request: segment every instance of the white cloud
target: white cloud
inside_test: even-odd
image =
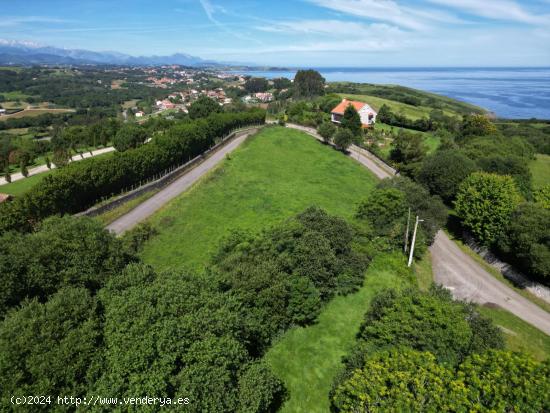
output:
[[[526,10],[517,3],[513,1],[505,0],[427,0],[432,3],[442,5],[461,10],[474,15],[491,19],[513,21],[532,24],[550,24],[550,16],[546,15],[536,15]]]
[[[424,30],[430,28],[433,22],[446,23],[465,23],[462,20],[448,13],[439,10],[414,8],[410,7],[403,7],[393,0],[307,0],[310,2],[322,7],[336,11],[360,17],[383,21],[391,23],[401,27],[413,30]]]
[[[29,23],[64,23],[71,22],[68,20],[48,17],[38,16],[27,16],[25,17],[4,17],[0,18],[0,27],[9,27],[18,26],[22,24]]]

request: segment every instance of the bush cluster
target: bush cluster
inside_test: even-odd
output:
[[[446,290],[434,287],[429,292],[388,290],[381,293],[374,299],[357,336],[356,346],[346,361],[346,369],[335,381],[331,397],[333,411],[344,412],[367,411],[379,412],[390,411],[546,411],[550,405],[548,394],[550,387],[550,364],[537,362],[527,356],[503,351],[504,339],[501,331],[488,319],[478,313],[473,305],[454,301]]]

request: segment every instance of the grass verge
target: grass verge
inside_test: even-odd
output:
[[[144,193],[122,204],[115,208],[105,212],[95,217],[95,218],[104,225],[107,225],[126,214],[139,205],[154,195],[159,190],[152,190]]]
[[[483,314],[491,318],[495,324],[499,326],[504,332],[506,340],[506,345],[509,350],[523,352],[528,354],[541,361],[550,357],[550,337],[536,328],[525,322],[516,316],[501,308],[481,306],[479,311]]]

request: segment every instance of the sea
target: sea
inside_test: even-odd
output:
[[[327,81],[345,81],[363,83],[400,85],[415,88],[440,94],[485,108],[500,118],[521,119],[550,119],[550,67],[530,68],[526,67],[490,68],[474,67],[470,68],[316,68]],[[293,78],[297,70],[261,70],[233,71],[237,73],[269,78],[282,77]]]

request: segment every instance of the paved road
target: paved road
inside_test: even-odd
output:
[[[91,155],[90,152],[83,152],[83,158],[79,155],[73,155],[71,162],[75,162],[78,161],[106,153],[114,151],[116,149],[113,147],[108,147],[93,151]],[[29,169],[29,176],[35,175],[41,173],[48,171],[47,165],[41,165],[31,169]],[[25,177],[19,172],[11,175],[12,183]],[[0,177],[0,193],[1,191],[1,186],[7,183],[4,177]],[[55,165],[52,163],[50,168],[54,169]]]
[[[241,132],[228,143],[212,154],[204,161],[151,197],[126,214],[116,220],[107,226],[109,230],[117,234],[120,234],[130,229],[154,213],[168,202],[185,191],[219,163],[229,153],[236,149],[250,135],[256,132],[256,129]]]
[[[438,231],[434,243],[430,248],[432,259],[432,266],[436,282],[448,288],[456,299],[471,301],[481,304],[494,303],[505,309],[549,335],[550,335],[550,314],[493,277],[468,255],[461,250],[443,231]],[[352,146],[350,150],[350,156],[371,170],[377,177],[382,179],[393,176],[396,172],[387,165],[383,166],[374,156],[364,149]],[[314,129],[288,123],[288,127],[304,131],[316,138],[321,139]]]

